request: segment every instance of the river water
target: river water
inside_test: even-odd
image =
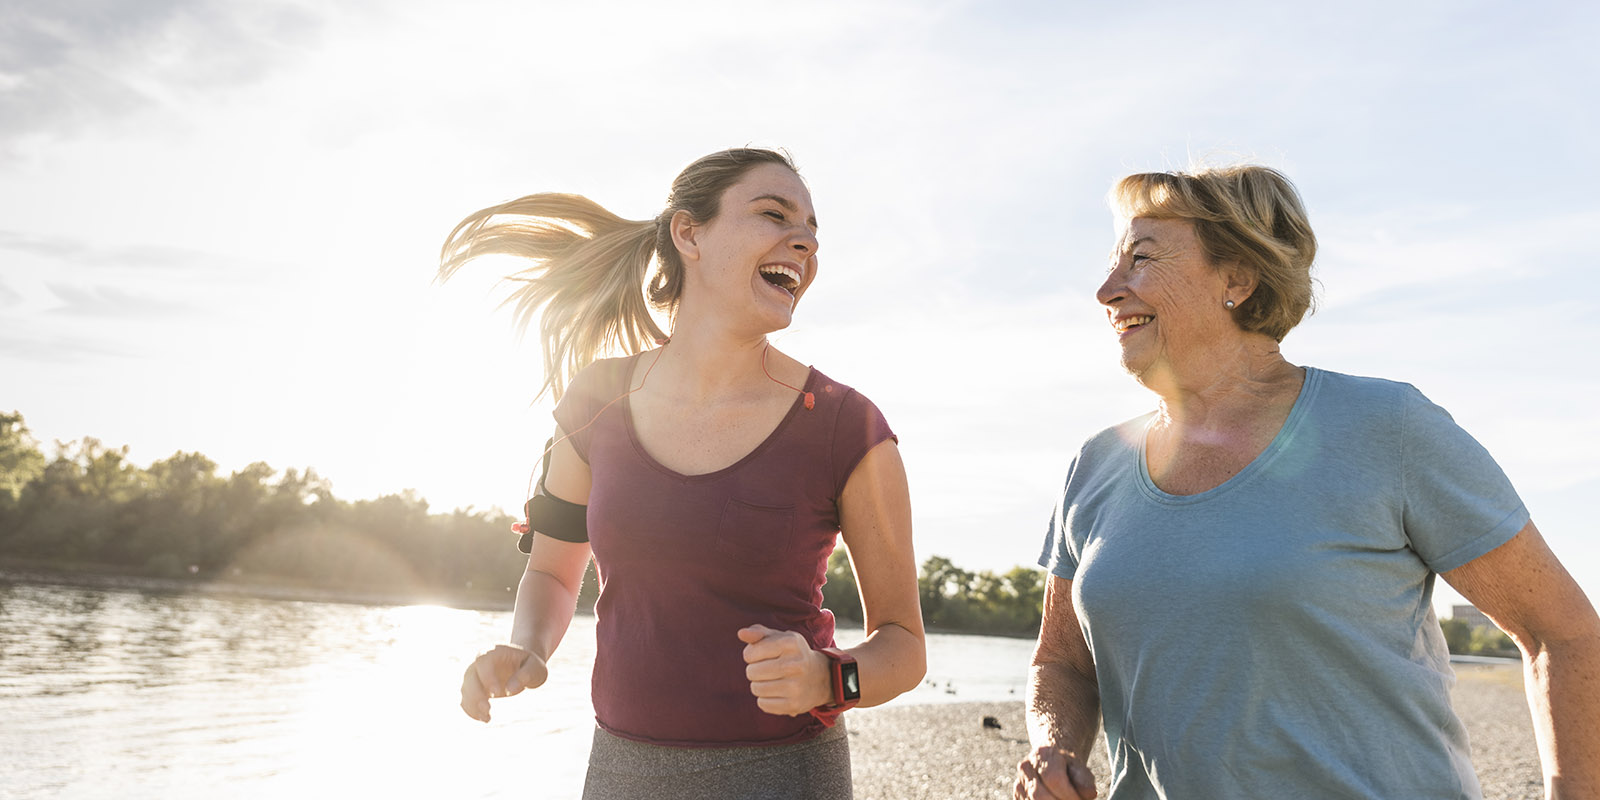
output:
[[[510,614],[420,606],[370,606],[77,588],[0,582],[0,798],[311,798],[336,797],[567,798],[579,794],[593,725],[587,678],[593,656],[593,619],[579,616],[551,664],[551,681],[539,689],[495,704],[491,724],[473,722],[457,708],[462,670],[473,654],[502,639],[509,628]],[[894,702],[907,703],[1021,699],[1031,641],[934,633],[929,638],[929,673],[925,685]]]

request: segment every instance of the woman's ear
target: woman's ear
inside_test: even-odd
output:
[[[699,254],[698,237],[699,227],[688,212],[683,210],[679,210],[674,212],[669,222],[669,228],[673,243],[685,261],[698,260]]]
[[[1255,270],[1247,268],[1239,262],[1230,260],[1225,262],[1221,266],[1222,272],[1226,285],[1226,298],[1241,306],[1252,295],[1258,284],[1258,279]]]

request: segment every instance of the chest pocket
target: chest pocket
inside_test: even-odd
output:
[[[725,506],[717,529],[716,550],[741,562],[754,565],[769,564],[783,559],[789,554],[795,521],[795,505],[772,506],[752,504],[731,497]]]

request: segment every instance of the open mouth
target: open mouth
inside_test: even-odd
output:
[[[769,283],[787,292],[792,296],[800,285],[800,276],[798,270],[790,266],[777,264],[762,265],[759,269],[761,277]]]
[[[1143,326],[1153,321],[1154,316],[1150,315],[1138,315],[1115,320],[1112,323],[1114,330],[1119,334],[1125,333]]]

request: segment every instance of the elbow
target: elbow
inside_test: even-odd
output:
[[[881,654],[880,658],[886,658],[885,680],[881,687],[884,694],[863,705],[876,705],[893,699],[920,686],[926,675],[927,665],[925,639],[922,635],[898,624],[887,624],[877,631],[868,639],[877,639]]]
[[[918,639],[917,646],[913,648],[907,671],[908,685],[903,691],[908,691],[921,684],[926,675],[927,669],[926,648],[923,640]]]
[[[895,686],[895,697],[916,688],[926,676],[927,664],[925,636],[920,633],[896,624],[892,626],[901,641],[896,653]]]

